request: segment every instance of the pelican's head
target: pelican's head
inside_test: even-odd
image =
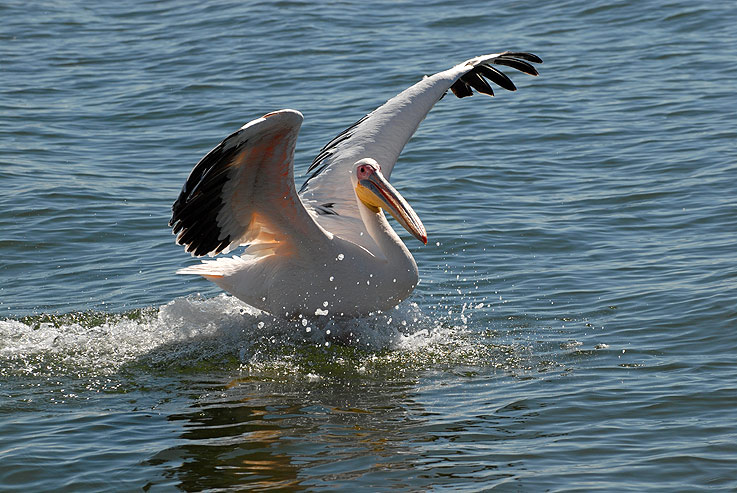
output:
[[[380,209],[385,209],[409,232],[417,239],[427,245],[427,236],[425,228],[418,216],[406,201],[381,173],[381,167],[374,159],[364,158],[355,163],[353,178],[356,195],[361,202],[373,212],[379,213]]]

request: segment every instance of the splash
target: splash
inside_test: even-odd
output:
[[[484,335],[469,329],[470,310],[455,316],[424,313],[416,303],[405,303],[392,310],[354,319],[336,319],[320,315],[283,320],[253,308],[226,294],[207,299],[196,296],[176,299],[162,306],[118,314],[91,312],[63,315],[47,315],[0,321],[0,376],[76,375],[81,378],[136,372],[180,373],[226,371],[244,376],[271,380],[382,377],[441,366],[474,365],[505,367],[521,348],[494,344],[493,334]]]

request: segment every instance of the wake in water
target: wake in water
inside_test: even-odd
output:
[[[472,308],[455,315],[424,314],[417,304],[405,303],[390,311],[355,319],[335,319],[325,316],[289,320],[279,319],[251,307],[228,295],[224,294],[210,299],[196,297],[178,298],[163,306],[118,314],[91,312],[53,316],[46,315],[0,322],[0,375],[9,376],[73,375],[84,376],[113,375],[122,371],[150,372],[213,371],[227,370],[273,378],[329,378],[337,372],[368,376],[375,371],[421,369],[439,365],[475,365],[504,367],[526,350],[522,347],[501,346],[491,342],[489,337],[467,328]]]

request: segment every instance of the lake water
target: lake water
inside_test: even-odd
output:
[[[36,5],[11,0],[0,7],[0,491],[204,491],[265,490],[463,491],[735,491],[737,475],[737,12],[733,2],[621,1],[363,3],[261,2],[84,2],[71,0]],[[282,322],[251,309],[203,280],[173,274],[193,261],[175,242],[167,225],[171,205],[192,166],[214,145],[245,122],[279,108],[295,108],[306,115],[297,150],[297,184],[321,146],[358,118],[423,77],[480,54],[509,49],[531,51],[545,59],[537,79],[509,70],[518,92],[440,101],[405,150],[391,178],[428,227],[427,247],[400,231],[419,264],[421,284],[396,310],[349,321]],[[334,344],[352,332],[352,345]]]

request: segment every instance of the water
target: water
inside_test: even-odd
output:
[[[0,6],[0,184],[0,490],[8,491],[394,490],[419,491],[659,491],[734,490],[737,486],[737,248],[737,132],[734,125],[737,18],[732,2],[628,1],[540,2],[524,5],[497,2],[341,4],[317,6],[310,2],[50,2],[40,7],[14,1]],[[278,108],[295,108],[306,114],[296,156],[299,176],[325,142],[370,110],[419,79],[473,56],[505,49],[532,51],[545,59],[539,79],[511,73],[520,90],[493,98],[443,99],[404,151],[391,179],[423,219],[430,238],[426,247],[401,232],[419,263],[421,283],[413,296],[394,311],[351,321],[280,321],[256,312],[202,280],[173,275],[192,261],[174,241],[166,225],[171,205],[192,165],[208,150],[244,122]]]

